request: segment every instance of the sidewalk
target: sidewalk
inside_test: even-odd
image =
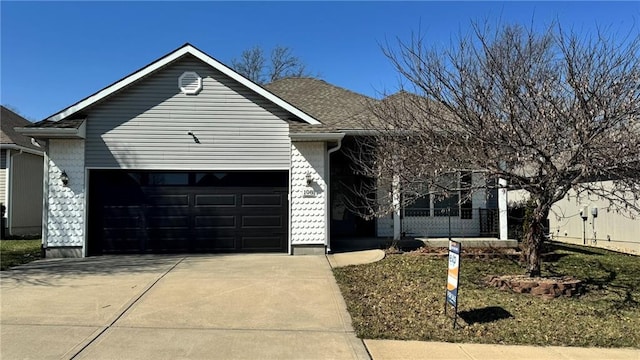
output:
[[[640,360],[640,350],[634,349],[608,349],[602,348],[552,347],[523,346],[480,344],[461,344],[438,342],[404,341],[388,340],[364,340],[365,345],[373,360],[384,360],[401,359],[405,360],[418,359],[442,360],[446,359],[467,360],[509,360],[513,359],[550,360]]]
[[[413,359],[454,360],[507,360],[516,359],[551,360],[640,360],[640,349],[559,347],[555,346],[546,347],[484,344],[471,344],[436,342],[385,340],[376,340],[364,339],[363,341],[370,355],[373,360],[409,360]],[[384,252],[380,250],[366,250],[328,255],[329,262],[333,268],[368,263],[378,261],[384,258]]]

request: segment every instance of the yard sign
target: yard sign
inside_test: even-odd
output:
[[[447,304],[449,304],[454,307],[454,321],[453,326],[456,327],[457,314],[459,279],[461,244],[458,242],[450,240],[449,243],[448,268],[447,277],[446,296],[445,307],[445,314],[446,316]]]

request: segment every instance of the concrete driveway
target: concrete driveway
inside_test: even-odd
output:
[[[5,359],[308,359],[369,359],[364,345],[353,333],[350,319],[326,258],[322,256],[255,255],[209,255],[205,256],[123,256],[39,261],[14,270],[2,272],[0,281],[1,311],[0,315],[1,329],[0,358]]]

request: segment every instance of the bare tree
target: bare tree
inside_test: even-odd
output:
[[[262,84],[275,81],[282,78],[310,76],[306,69],[306,66],[300,58],[294,55],[290,48],[278,45],[271,51],[268,62],[261,47],[257,45],[242,52],[240,59],[232,59],[232,67],[241,74],[255,83]]]
[[[543,225],[554,203],[561,199],[572,189],[579,193],[586,192],[608,199],[610,210],[637,213],[640,209],[640,39],[636,32],[622,37],[600,33],[594,38],[585,38],[554,25],[541,32],[515,25],[507,25],[494,30],[475,25],[471,34],[463,37],[447,48],[429,47],[424,37],[414,34],[409,42],[398,41],[398,47],[385,46],[384,52],[407,83],[406,90],[372,105],[373,118],[364,122],[367,127],[374,129],[370,138],[359,145],[369,153],[367,158],[355,159],[362,174],[379,179],[378,184],[394,185],[396,190],[372,200],[372,188],[362,193],[369,200],[363,215],[378,216],[393,210],[399,205],[391,200],[401,192],[415,194],[404,199],[410,202],[432,190],[442,175],[466,169],[483,172],[487,178],[501,179],[502,189],[526,189],[535,205],[524,236],[523,258],[529,276],[540,276],[541,247],[544,240]],[[444,196],[456,187],[452,186],[442,186]],[[600,180],[612,180],[613,186],[601,186]]]
[[[255,83],[261,84],[265,82],[264,71],[266,62],[263,49],[257,45],[243,51],[239,59],[232,59],[232,67],[239,73]]]

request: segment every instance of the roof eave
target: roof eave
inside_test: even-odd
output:
[[[81,125],[76,128],[45,128],[31,127],[15,128],[15,131],[25,136],[32,137],[38,139],[86,139],[86,123],[84,120]]]

